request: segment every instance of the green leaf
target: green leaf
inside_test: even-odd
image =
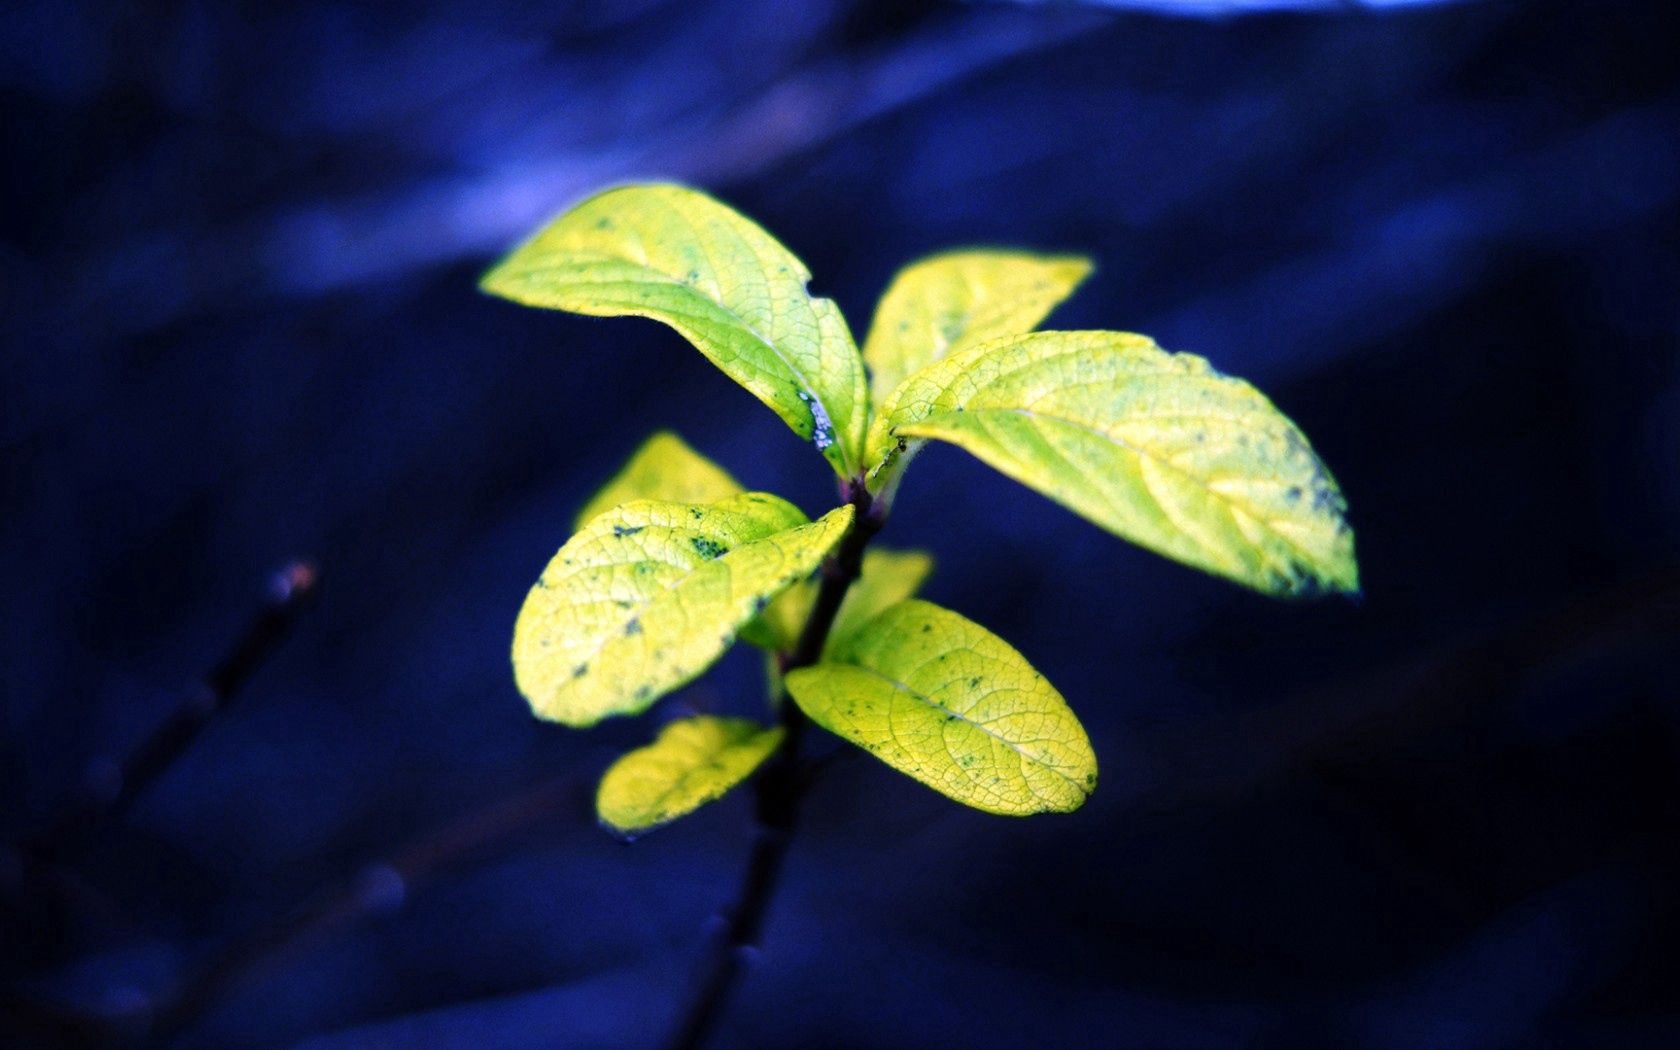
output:
[[[625,754],[608,769],[601,780],[596,797],[597,816],[604,825],[622,834],[640,833],[675,820],[720,797],[749,776],[779,745],[783,736],[782,727],[766,728],[748,719],[700,716],[675,721],[665,726],[653,743]]]
[[[887,424],[897,436],[946,440],[1123,538],[1174,559],[1272,595],[1294,596],[1322,591],[1355,592],[1359,584],[1352,537],[1339,487],[1298,428],[1247,382],[1221,375],[1199,356],[1167,353],[1145,336],[1111,332],[1046,332],[984,344],[933,364],[905,383]]]
[[[871,374],[871,391],[875,405],[882,405],[907,377],[941,358],[988,340],[1032,331],[1052,309],[1074,291],[1091,271],[1091,262],[1084,257],[997,250],[960,250],[935,254],[901,269],[881,299],[862,352]],[[875,465],[884,458],[893,440],[877,420],[867,443],[866,464]]]
[[[789,672],[785,680],[791,696],[814,722],[871,752],[884,762],[957,801],[992,813],[1016,815],[1077,809],[1096,786],[1097,764],[1085,731],[1055,689],[1004,641],[962,616],[918,599],[895,605],[867,622],[833,651],[829,662]]]
[[[591,197],[558,217],[486,274],[480,285],[487,292],[528,305],[598,316],[642,315],[671,325],[720,368],[780,415],[799,436],[812,441],[842,477],[856,476],[868,413],[865,369],[845,320],[833,302],[807,293],[808,269],[759,226],[706,195],[679,185],[655,184],[620,187]]]
[[[825,650],[831,649],[856,628],[886,608],[914,596],[932,570],[933,560],[926,552],[914,550],[899,551],[886,548],[870,548],[863,556],[860,576],[850,587],[831,627]],[[793,648],[811,610],[818,588],[817,580],[806,580],[786,590],[768,606],[755,625],[752,633],[742,632],[743,639],[772,651],[788,651]]]
[[[708,503],[738,494],[744,490],[725,470],[693,449],[672,431],[659,431],[650,436],[632,455],[621,470],[598,491],[578,514],[574,528],[580,528],[598,514],[632,500],[651,499],[688,503]]]
[[[527,597],[515,627],[512,653],[516,682],[538,717],[584,727],[612,715],[640,713],[665,693],[697,677],[731,646],[740,627],[786,587],[810,574],[849,528],[854,511],[845,505],[811,524],[795,506],[767,493],[745,493],[706,505],[636,500],[595,517],[559,550]]]

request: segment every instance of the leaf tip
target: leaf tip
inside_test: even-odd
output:
[[[646,829],[622,827],[597,809],[597,823],[600,828],[617,841],[626,846],[631,845],[643,835]]]
[[[1096,271],[1097,267],[1095,260],[1088,256],[1077,254],[1066,254],[1052,257],[1051,262],[1060,272],[1069,285],[1070,291],[1080,285]]]
[[[480,275],[476,286],[479,293],[485,295],[503,299],[511,298],[504,286],[506,268],[509,256],[504,256],[493,264]]]

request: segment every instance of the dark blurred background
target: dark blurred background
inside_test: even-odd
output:
[[[834,766],[812,796],[762,951],[721,1031],[720,1047],[1504,1047],[1680,1045],[1680,673],[1680,295],[1680,64],[1662,3],[892,2],[261,4],[19,1],[0,24],[3,584],[0,588],[0,841],[39,841],[68,800],[114,787],[111,766],[190,698],[294,556],[319,565],[320,589],[228,706],[118,819],[55,850],[0,852],[0,1045],[96,1043],[139,1032],[179,1047],[608,1047],[649,1045],[672,1017],[719,908],[734,894],[751,827],[744,794],[626,847],[593,826],[592,783],[611,758],[685,710],[755,711],[760,666],[743,652],[642,720],[576,733],[536,722],[513,688],[507,655],[514,613],[581,502],[650,429],[672,426],[738,475],[820,512],[833,502],[827,467],[771,415],[661,326],[528,311],[476,293],[475,276],[542,219],[604,183],[675,177],[717,193],[782,237],[863,332],[875,297],[901,263],[941,246],[992,243],[1091,253],[1100,269],[1053,325],[1136,329],[1257,381],[1311,436],[1350,498],[1365,586],[1363,602],[1273,603],[1129,547],[948,448],[917,461],[883,543],[931,547],[940,565],[927,594],[1005,635],[1057,684],[1091,730],[1104,779],[1078,814],[1013,822],[964,809],[865,758]]]

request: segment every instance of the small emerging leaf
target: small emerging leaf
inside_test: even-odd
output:
[[[601,823],[622,834],[639,833],[673,821],[719,798],[747,777],[778,747],[783,735],[782,727],[766,728],[748,719],[699,716],[668,723],[653,743],[625,754],[606,771],[597,790],[596,807]]]
[[[697,677],[731,646],[740,627],[786,587],[810,574],[849,528],[854,511],[845,505],[811,524],[797,508],[773,495],[749,492],[707,505],[638,500],[598,515],[560,549],[528,596],[515,626],[512,655],[517,684],[539,717],[582,727],[611,715],[640,713],[665,693]]]
[[[805,288],[811,274],[796,257],[756,224],[703,193],[673,184],[623,186],[591,197],[558,217],[484,276],[482,289],[520,303],[596,316],[645,316],[672,326],[718,366],[776,412],[800,436],[812,442],[843,478],[856,475],[868,414],[865,369],[844,318],[831,300],[812,297]]]
[[[985,341],[1032,331],[1058,303],[1072,293],[1091,271],[1091,263],[1085,257],[1040,255],[1027,252],[983,249],[942,252],[910,264],[896,276],[879,303],[862,352],[870,371],[873,403],[881,407],[906,378],[935,361]],[[885,457],[893,439],[877,419],[867,441],[866,464],[877,465]]]
[[[724,469],[696,451],[672,431],[659,431],[648,438],[632,455],[621,470],[598,491],[578,514],[574,528],[580,528],[600,513],[636,499],[652,499],[688,503],[710,503],[745,491]]]
[[[923,551],[870,548],[863,556],[860,576],[850,587],[831,627],[825,651],[830,650],[859,626],[886,608],[915,595],[933,567],[932,557]],[[773,651],[788,651],[793,648],[815,601],[818,585],[815,580],[807,580],[789,588],[771,603],[755,624],[753,633],[742,632],[743,639]]]
[[[987,630],[953,612],[917,599],[898,603],[862,626],[832,652],[829,662],[789,672],[785,681],[791,696],[814,722],[871,752],[882,761],[961,803],[989,812],[1012,815],[1077,809],[1096,786],[1097,764],[1085,732],[1061,696],[1017,651]]]
[[[1145,336],[1113,332],[1044,332],[985,344],[937,362],[904,383],[887,424],[897,436],[946,440],[1123,538],[1177,560],[1267,593],[1292,596],[1324,590],[1354,592],[1358,586],[1352,536],[1339,488],[1297,427],[1249,384],[1215,371],[1200,356],[1167,353]]]

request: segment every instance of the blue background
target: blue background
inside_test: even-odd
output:
[[[743,479],[822,511],[833,499],[826,466],[767,412],[659,325],[527,311],[476,293],[476,274],[543,218],[604,183],[674,177],[718,193],[782,237],[863,331],[875,297],[903,261],[950,244],[995,243],[1091,253],[1100,269],[1054,325],[1138,329],[1256,381],[1303,426],[1345,486],[1358,536],[1364,602],[1274,603],[1133,549],[948,448],[917,461],[883,543],[931,547],[940,565],[927,594],[1010,638],[1058,686],[1089,727],[1103,770],[1098,794],[1078,814],[1013,822],[965,810],[864,758],[835,765],[812,795],[760,956],[725,1023],[719,1046],[1511,1047],[1680,1045],[1680,780],[1677,690],[1680,420],[1680,65],[1658,1],[1448,3],[1205,19],[1171,16],[1172,4],[727,3],[107,4],[22,0],[0,25],[0,302],[5,350],[0,411],[0,840],[37,826],[99,761],[124,752],[178,703],[259,601],[269,572],[300,554],[322,566],[322,596],[233,706],[45,901],[8,908],[0,936],[5,1001],[141,1014],[196,969],[332,886],[346,886],[344,919],[248,969],[173,1039],[183,1047],[646,1046],[663,1031],[742,863],[751,828],[744,795],[626,847],[592,825],[591,784],[612,757],[687,710],[754,711],[759,665],[742,652],[641,720],[575,733],[535,722],[513,688],[506,655],[514,612],[581,502],[650,429],[672,426]],[[544,788],[498,831],[498,802]]]

